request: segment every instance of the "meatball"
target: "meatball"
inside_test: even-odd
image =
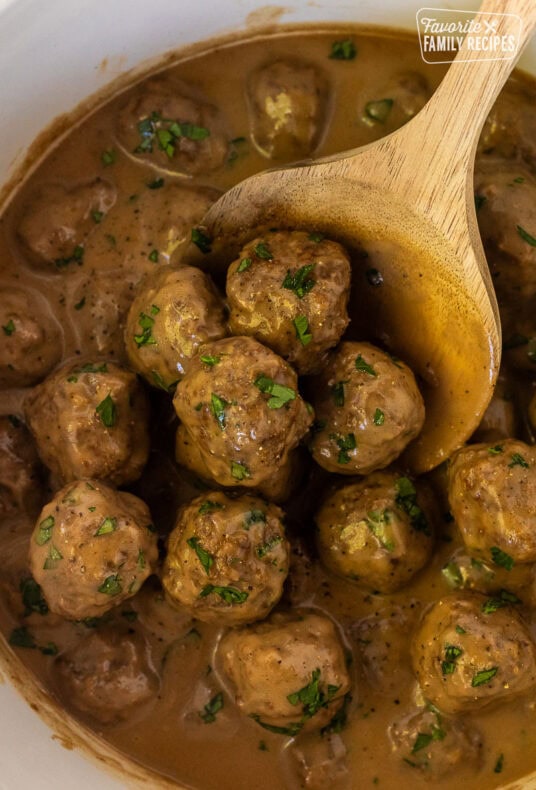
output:
[[[420,111],[431,96],[430,88],[426,79],[420,74],[416,72],[406,72],[394,76],[385,84],[367,96],[363,107],[362,120],[367,126],[374,127],[383,135],[402,126]]]
[[[57,492],[53,500],[43,508],[35,526],[30,543],[30,567],[34,578],[41,588],[51,611],[64,617],[75,620],[99,616],[135,594],[155,568],[158,556],[155,533],[148,508],[140,499],[128,493],[116,491],[101,482],[93,480],[82,480],[69,484]]]
[[[31,512],[39,508],[40,503],[43,493],[41,468],[33,440],[23,423],[16,417],[12,415],[8,417],[0,417],[0,519],[20,511],[27,511]]]
[[[149,450],[148,407],[145,394],[134,374],[111,362],[65,364],[35,389],[27,399],[25,407],[28,424],[36,440],[39,454],[46,466],[63,482],[82,477],[95,477],[119,485],[133,481],[139,477],[147,459]]]
[[[185,371],[189,362],[201,344],[224,337],[226,332],[223,304],[210,278],[199,269],[187,265],[179,268],[163,267],[150,274],[142,281],[130,308],[125,329],[125,344],[130,364],[152,384],[167,390],[174,387]]]
[[[492,109],[484,126],[479,143],[479,152],[487,155],[491,154],[501,157],[522,159],[533,167],[536,163],[536,142],[534,134],[534,129],[536,125],[536,97],[533,90],[526,87],[510,83],[507,88],[501,92]]]
[[[270,480],[288,460],[290,454],[307,431],[313,419],[297,390],[297,376],[290,366],[274,353],[251,338],[233,337],[206,344],[199,349],[198,356],[191,360],[188,370],[177,388],[174,399],[175,409],[190,438],[197,446],[201,458],[213,480],[222,485],[256,487]]]
[[[230,310],[230,326],[232,334],[253,336],[292,363],[301,375],[321,370],[327,350],[337,344],[349,322],[347,308],[350,286],[350,260],[342,246],[317,234],[300,231],[278,231],[255,239],[243,248],[238,259],[229,266],[227,277],[227,293]]]
[[[536,562],[536,552],[536,453],[535,448],[517,440],[509,439],[496,443],[470,445],[458,451],[451,459],[448,476],[448,494],[451,512],[455,519],[467,549],[473,554],[504,567],[511,566],[516,562]]]
[[[398,755],[413,768],[419,768],[425,777],[432,781],[437,780],[471,763],[476,771],[481,761],[482,741],[480,734],[475,729],[466,727],[462,722],[444,717],[432,705],[425,708],[414,711],[393,723],[389,729],[389,735],[393,748]]]
[[[276,61],[257,70],[250,76],[247,93],[250,113],[252,138],[260,153],[271,159],[289,161],[312,154],[321,141],[328,115],[328,85],[325,76],[312,64],[296,62]]]
[[[212,491],[198,497],[179,511],[175,527],[169,538],[168,549],[162,572],[162,582],[170,601],[186,608],[197,619],[231,625],[250,623],[265,617],[280,599],[289,565],[289,545],[285,535],[282,510],[255,496],[245,495],[232,499],[222,492]]]
[[[368,473],[385,467],[397,458],[411,441],[419,434],[424,422],[424,403],[411,370],[402,362],[368,343],[347,341],[342,343],[332,356],[313,388],[317,429],[311,443],[311,451],[316,462],[328,471],[347,475]]]
[[[61,328],[54,318],[44,298],[32,291],[16,287],[0,287],[0,324],[1,328],[0,359],[0,388],[23,387],[35,384],[46,376],[61,359],[63,342]]]
[[[117,130],[119,140],[128,152],[159,167],[189,175],[205,174],[220,168],[226,161],[228,154],[228,143],[220,111],[194,92],[193,88],[181,82],[155,78],[144,82],[142,86],[130,94],[130,98],[119,112]]]
[[[235,702],[242,711],[270,731],[293,736],[302,731],[319,729],[328,724],[343,704],[345,695],[350,690],[350,678],[346,666],[344,648],[332,620],[322,615],[298,612],[293,615],[275,615],[269,621],[232,631],[223,638],[220,647],[225,672],[235,686]]]
[[[411,480],[393,473],[377,472],[357,482],[345,485],[327,498],[316,515],[318,548],[322,562],[336,574],[373,590],[387,593],[400,589],[424,566],[431,554],[433,546],[431,523],[424,510],[423,495],[419,496]]]
[[[428,611],[414,637],[412,648],[413,667],[425,698],[447,714],[452,714],[478,711],[491,704],[505,702],[532,691],[536,683],[536,650],[527,627],[517,612],[502,599],[489,599],[476,593],[446,597],[435,603]]]
[[[159,686],[159,681],[152,666],[146,643],[140,635],[130,631],[108,628],[91,633],[74,647],[59,656],[54,664],[60,680],[59,691],[68,704],[103,724],[111,724],[131,717],[134,710],[156,696]]]
[[[18,229],[18,234],[29,261],[38,267],[60,272],[83,263],[85,242],[90,234],[98,225],[94,218],[107,213],[116,201],[116,192],[114,186],[103,180],[98,178],[89,183],[76,185],[70,188],[57,184],[46,185],[42,189],[26,207]]]

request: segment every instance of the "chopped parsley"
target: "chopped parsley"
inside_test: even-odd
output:
[[[247,270],[251,266],[253,262],[251,258],[245,258],[240,261],[240,262],[237,268],[237,273],[241,273]]]
[[[175,153],[177,144],[181,137],[200,142],[210,136],[210,129],[189,123],[180,123],[171,119],[164,119],[159,112],[153,111],[150,115],[140,120],[137,125],[138,132],[141,140],[133,153],[152,153],[156,143],[159,150],[164,151],[169,159],[172,159]]]
[[[365,373],[373,377],[377,377],[377,373],[373,367],[363,359],[362,355],[358,355],[355,360],[355,367],[357,371]]]
[[[389,510],[382,510],[371,511],[367,513],[366,524],[370,531],[377,539],[383,548],[390,552],[394,550],[395,544],[393,540],[388,537],[388,532],[387,527],[391,521]]]
[[[147,187],[152,190],[154,190],[159,189],[163,187],[165,182],[164,178],[160,177],[148,183],[147,182]]]
[[[375,122],[382,123],[386,122],[391,112],[394,103],[393,99],[387,98],[368,102],[365,106],[365,118]]]
[[[490,550],[492,560],[494,564],[504,568],[509,571],[514,567],[515,563],[514,559],[510,555],[503,551],[497,546],[493,546]]]
[[[110,428],[115,426],[117,419],[117,410],[116,405],[109,393],[97,406],[95,410],[96,413],[105,427]]]
[[[255,380],[254,384],[262,393],[271,395],[267,402],[269,409],[278,409],[284,406],[288,403],[296,398],[296,391],[291,388],[279,384],[275,382],[270,378],[261,374]]]
[[[490,598],[488,599],[482,604],[481,609],[484,614],[491,614],[495,612],[499,609],[509,605],[517,604],[521,603],[520,599],[514,594],[504,589],[500,591],[499,596]]]
[[[519,235],[523,240],[531,246],[536,247],[536,238],[529,233],[521,226],[517,225],[516,228]]]
[[[139,315],[138,323],[142,331],[140,334],[134,335],[134,340],[138,348],[147,345],[156,345],[157,342],[152,335],[152,332],[155,321],[153,317],[142,312]]]
[[[282,283],[283,288],[293,291],[299,299],[303,298],[314,288],[316,281],[310,276],[314,269],[315,264],[309,264],[300,268],[293,275],[289,269]]]
[[[269,261],[273,260],[273,255],[267,243],[261,242],[255,246],[254,251],[255,255],[260,259]]]
[[[494,769],[494,773],[501,773],[503,769],[504,759],[504,755],[502,752],[498,757],[495,764]]]
[[[57,566],[58,562],[62,560],[63,556],[59,550],[55,546],[51,544],[49,548],[48,554],[43,566],[43,570],[54,570]]]
[[[291,694],[287,695],[287,699],[293,707],[302,704],[302,723],[316,715],[320,709],[326,708],[335,696],[341,686],[328,685],[325,693],[320,687],[321,671],[318,667],[312,673],[311,681],[306,686]]]
[[[311,342],[312,338],[312,334],[309,330],[309,325],[307,317],[304,315],[298,315],[293,321],[294,326],[297,338],[303,346],[307,346]]]
[[[247,466],[238,462],[233,461],[231,464],[231,476],[236,479],[240,481],[250,477],[251,474]]]
[[[492,667],[490,668],[481,670],[476,673],[473,677],[471,683],[471,687],[475,688],[486,684],[494,678],[498,671],[498,667]]]
[[[213,415],[216,419],[221,430],[224,430],[225,426],[225,408],[230,404],[226,400],[214,393],[212,393],[211,396],[210,409]]]
[[[445,565],[442,569],[442,574],[448,583],[452,586],[457,588],[463,586],[463,576],[459,566],[456,562],[452,561]]]
[[[102,584],[98,587],[98,592],[104,594],[111,596],[115,596],[121,593],[123,589],[122,585],[121,580],[118,574],[114,574],[107,577]]]
[[[49,610],[47,603],[43,596],[41,586],[31,577],[20,580],[19,588],[24,606],[23,616],[25,617],[35,612],[43,616],[47,614]]]
[[[114,532],[117,528],[117,520],[115,517],[111,517],[107,516],[109,517],[104,518],[96,532],[94,536],[100,536]]]
[[[221,691],[213,697],[210,700],[204,707],[204,711],[199,713],[202,720],[206,723],[213,723],[216,719],[217,713],[223,708],[224,704],[223,695]]]
[[[54,516],[49,516],[40,522],[37,534],[35,538],[36,543],[41,546],[47,543],[51,538],[52,532],[55,522]]]
[[[278,545],[282,542],[282,538],[280,535],[276,535],[256,548],[256,554],[258,558],[262,559],[269,553]]]
[[[466,630],[462,627],[460,625],[456,625],[455,629],[456,633],[457,633],[460,635],[466,634]]]
[[[324,240],[325,239],[325,235],[323,233],[319,232],[312,232],[308,234],[308,240],[309,240],[317,244]]]
[[[198,228],[193,228],[191,232],[191,240],[199,249],[203,254],[207,254],[211,252],[212,246],[212,239],[208,235]]]
[[[199,507],[198,513],[202,515],[211,512],[215,510],[223,509],[224,505],[218,502],[211,500],[207,500]]]
[[[345,400],[345,395],[344,386],[349,383],[347,379],[336,383],[330,387],[330,392],[336,407],[340,407],[344,406]]]
[[[285,735],[293,737],[299,733],[303,726],[302,722],[291,723],[288,727],[273,725],[262,721],[258,714],[250,714],[251,717],[262,727],[268,731],[276,734]]]
[[[159,259],[159,253],[157,249],[154,249],[149,253],[148,258],[151,262],[158,263]]]
[[[249,593],[245,591],[241,591],[233,586],[221,586],[209,584],[204,587],[199,595],[199,598],[204,598],[211,594],[217,594],[225,603],[232,604],[243,604],[249,596]]]
[[[266,513],[259,509],[252,509],[244,519],[244,527],[247,531],[255,523],[266,523]]]
[[[376,426],[381,426],[383,425],[385,421],[385,417],[384,413],[381,409],[377,408],[376,409],[373,417],[373,421]]]
[[[101,161],[104,166],[109,166],[113,165],[116,161],[117,153],[115,149],[111,148],[103,151],[101,155]]]
[[[75,304],[74,305],[74,309],[78,311],[82,309],[85,306],[86,302],[86,298],[84,295],[80,301]]]
[[[337,41],[332,43],[331,50],[329,57],[330,59],[341,60],[351,60],[355,59],[357,52],[355,45],[349,38],[345,40]]]
[[[7,324],[2,326],[3,331],[6,336],[11,336],[16,330],[15,323],[14,325],[13,319],[10,319]]]
[[[81,245],[77,245],[74,249],[72,255],[68,256],[69,257],[55,259],[54,262],[57,268],[63,268],[67,266],[72,263],[75,263],[79,265],[83,264],[84,251],[84,247]]]
[[[488,448],[488,452],[490,455],[494,455],[501,454],[504,450],[504,449],[503,445],[495,445],[495,446]]]
[[[395,485],[397,492],[395,501],[398,506],[402,508],[410,518],[411,526],[416,530],[430,536],[431,531],[424,513],[417,503],[417,495],[415,487],[409,478],[403,477],[397,479]]]
[[[194,536],[186,541],[188,546],[194,550],[201,564],[207,575],[208,575],[214,562],[214,558],[213,555],[201,546],[199,538]]]
[[[9,638],[9,643],[11,646],[29,649],[39,649],[43,655],[47,655],[54,656],[58,654],[58,648],[56,644],[52,642],[48,642],[45,646],[41,646],[36,643],[34,638],[27,629],[25,626],[13,629]]]
[[[427,747],[433,742],[443,740],[446,736],[445,731],[436,725],[433,725],[430,733],[418,733],[412,748],[411,754],[415,754]]]
[[[511,461],[508,465],[509,468],[512,468],[516,466],[519,466],[523,468],[529,468],[529,464],[520,453],[513,453],[511,457]]]
[[[452,645],[446,645],[444,652],[444,659],[441,664],[442,674],[447,675],[453,674],[456,668],[457,659],[463,654],[462,648]]]
[[[212,367],[219,363],[221,361],[221,357],[217,356],[207,355],[202,355],[201,354],[200,359],[202,362],[210,367]]]
[[[91,215],[93,219],[96,224],[100,224],[105,215],[102,211],[95,210],[91,212]]]
[[[344,698],[344,701],[342,706],[334,715],[330,722],[320,730],[322,735],[329,734],[339,734],[345,727],[348,720],[348,707],[352,699],[351,695],[347,693]]]
[[[343,437],[339,437],[333,433],[329,438],[336,442],[336,443],[339,448],[339,452],[337,460],[338,463],[344,465],[350,463],[350,458],[349,451],[357,449],[357,444],[355,436],[352,432]]]

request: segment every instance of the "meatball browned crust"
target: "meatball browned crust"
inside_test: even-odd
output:
[[[231,337],[200,346],[197,356],[190,362],[187,372],[177,388],[174,399],[175,410],[188,434],[199,450],[200,455],[212,479],[222,485],[256,487],[272,478],[281,465],[285,465],[291,452],[300,442],[312,422],[312,418],[297,389],[297,377],[292,368],[273,352],[250,337]]]
[[[269,233],[250,242],[242,249],[237,260],[230,265],[227,275],[227,293],[230,310],[230,328],[234,334],[251,336],[268,346],[291,363],[301,375],[321,370],[327,350],[337,344],[349,322],[347,309],[350,287],[350,263],[348,255],[341,245],[318,234],[299,231],[278,231]]]
[[[515,439],[508,439],[495,443],[470,445],[460,450],[452,457],[448,474],[450,508],[468,550],[486,560],[500,564],[519,562],[523,563],[536,561],[536,453],[533,447]]]
[[[377,472],[359,481],[339,488],[325,500],[316,515],[318,547],[321,561],[336,574],[372,589],[387,593],[400,589],[424,566],[431,554],[433,546],[431,520],[425,513],[424,497],[419,495],[412,481],[395,473]]]
[[[261,153],[268,158],[290,161],[312,154],[319,144],[326,124],[328,104],[328,89],[326,77],[313,65],[303,62],[293,62],[280,60],[261,67],[250,76],[248,83],[248,97],[253,141]]]
[[[255,496],[245,495],[232,499],[222,492],[212,491],[198,497],[180,510],[175,527],[169,538],[168,549],[162,572],[162,582],[170,601],[188,609],[196,619],[230,625],[250,623],[266,617],[281,596],[289,565],[289,545],[285,535],[282,510]]]
[[[414,637],[412,649],[413,666],[425,698],[446,713],[452,714],[478,711],[494,703],[505,702],[532,691],[536,684],[536,650],[527,627],[516,611],[501,598],[488,598],[476,593],[441,598],[429,609]]]
[[[0,387],[22,387],[35,384],[41,380],[54,368],[61,358],[63,346],[63,340],[61,330],[44,299],[33,291],[15,287],[1,287],[0,295]]]
[[[100,724],[111,724],[131,717],[135,709],[147,702],[157,694],[159,682],[151,663],[147,645],[142,637],[125,629],[108,628],[90,634],[75,646],[57,658],[56,667],[61,681],[60,692],[69,705],[97,720]]]
[[[83,477],[94,477],[119,485],[133,481],[139,477],[147,459],[149,446],[147,398],[139,382],[133,373],[111,362],[72,363],[68,362],[32,391],[25,405],[28,424],[36,440],[39,454],[45,465],[63,482]]]
[[[158,556],[155,533],[148,508],[140,499],[126,492],[119,492],[96,480],[81,480],[67,485],[58,492],[52,501],[45,506],[38,517],[30,543],[30,567],[34,578],[41,587],[51,612],[73,620],[99,616],[135,594],[155,568]]]
[[[240,709],[268,730],[293,736],[302,731],[318,729],[326,725],[340,708],[351,685],[345,659],[344,648],[333,622],[323,615],[297,612],[292,615],[275,615],[269,620],[256,625],[235,630],[226,635],[220,645],[224,670],[234,685],[236,703]]]
[[[135,91],[119,113],[117,131],[119,140],[128,152],[157,166],[189,175],[208,173],[222,166],[228,156],[228,143],[221,114],[217,108],[195,93],[191,87],[181,82],[168,80],[158,77],[144,82],[142,87]]]
[[[17,417],[12,415],[8,417],[0,417],[0,518],[22,511],[33,512],[40,506],[43,494],[42,475],[43,470],[39,461],[33,439],[26,427]]]
[[[340,344],[315,382],[312,399],[315,410],[317,429],[310,444],[314,460],[327,471],[350,475],[365,474],[385,467],[397,458],[411,441],[419,434],[424,422],[424,404],[413,374],[407,365],[368,343],[347,341]]]
[[[146,276],[140,285],[130,308],[125,329],[125,345],[130,363],[149,383],[167,390],[175,385],[183,375],[189,362],[201,344],[224,337],[226,332],[223,304],[209,276],[195,267],[183,266],[179,268],[163,267]]]
[[[114,186],[103,180],[98,178],[89,183],[77,185],[68,188],[59,184],[45,185],[29,205],[18,228],[18,235],[30,263],[50,271],[64,272],[83,264],[84,246],[88,236],[99,226],[94,217],[106,214],[114,204],[116,199],[116,192]]]

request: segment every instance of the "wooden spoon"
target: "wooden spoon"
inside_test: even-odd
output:
[[[514,59],[489,61],[488,51],[469,52],[467,39],[437,91],[419,114],[398,131],[370,145],[334,156],[277,170],[266,171],[245,180],[224,194],[210,209],[201,225],[213,241],[213,252],[203,261],[195,254],[193,262],[214,267],[223,255],[228,263],[234,259],[242,245],[265,229],[281,227],[321,231],[343,243],[353,252],[365,249],[369,258],[354,254],[354,293],[351,308],[353,332],[363,339],[378,339],[409,364],[420,377],[426,405],[426,423],[420,436],[408,449],[404,459],[416,474],[435,467],[474,432],[490,399],[500,363],[500,327],[496,301],[477,226],[473,190],[473,166],[478,137],[486,117],[536,25],[536,0],[485,0],[480,13],[509,13],[497,19],[497,35],[518,34],[522,17],[519,45]],[[382,286],[369,286],[364,272],[372,266],[381,272]]]

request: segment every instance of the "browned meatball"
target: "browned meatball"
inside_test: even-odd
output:
[[[459,528],[466,547],[470,552],[504,567],[512,566],[516,562],[535,562],[536,556],[536,453],[533,447],[517,440],[510,439],[495,443],[470,445],[458,451],[451,460],[448,478],[450,508]]]
[[[276,61],[257,70],[249,77],[247,94],[249,103],[252,139],[259,150],[265,157],[287,161],[310,155],[320,143],[328,114],[328,87],[326,78],[314,65],[303,62]]]
[[[198,356],[191,361],[187,372],[177,388],[174,400],[175,409],[212,478],[221,485],[256,487],[271,479],[280,466],[287,464],[289,455],[306,433],[313,419],[297,389],[297,376],[290,366],[274,353],[251,338],[233,337],[206,344],[199,349]]]
[[[428,560],[433,549],[431,520],[425,513],[423,498],[409,479],[393,473],[377,472],[360,481],[346,485],[327,498],[316,515],[318,548],[322,562],[331,570],[338,575],[380,592],[392,592],[406,585]]]
[[[322,368],[326,352],[338,342],[349,322],[347,307],[350,285],[350,263],[347,253],[338,243],[324,239],[321,235],[299,231],[277,231],[255,239],[243,248],[238,259],[229,266],[227,277],[227,293],[230,309],[230,328],[234,334],[252,336],[267,345],[294,365],[300,374],[316,372]]]
[[[435,781],[461,768],[471,765],[475,771],[479,766],[482,756],[482,740],[478,731],[455,719],[450,719],[440,714],[433,706],[429,705],[424,708],[413,711],[393,723],[389,728],[389,738],[397,755],[413,769],[418,768],[424,777],[431,781]]]
[[[344,697],[350,688],[350,679],[346,665],[343,646],[332,620],[322,615],[297,612],[293,615],[275,615],[269,620],[257,625],[231,631],[221,642],[220,648],[224,669],[236,689],[235,700],[241,711],[272,732],[293,736],[302,731],[319,729],[329,723],[344,701]]]
[[[169,538],[168,549],[162,572],[162,582],[170,601],[186,608],[197,619],[231,625],[250,623],[266,617],[281,596],[289,565],[289,545],[285,535],[282,510],[257,497],[245,495],[232,499],[222,492],[211,491],[195,499],[179,511],[175,527]]]
[[[516,157],[524,160],[530,165],[536,164],[536,140],[534,134],[534,129],[536,125],[536,96],[531,88],[510,83],[507,88],[502,91],[489,115],[482,132],[479,144],[479,153],[484,154],[491,154],[502,157],[511,158]]]
[[[148,411],[146,396],[135,375],[114,363],[106,362],[71,364],[63,366],[34,390],[26,401],[26,414],[29,426],[36,440],[39,454],[46,466],[63,482],[82,477],[95,477],[119,485],[138,479],[147,460],[149,448]]]
[[[35,292],[17,287],[2,287],[0,293],[0,387],[22,387],[34,384],[44,378],[56,365],[61,360],[63,341],[61,329],[52,314],[48,305],[43,298]]]
[[[501,601],[495,602],[475,593],[442,598],[428,610],[414,638],[412,650],[413,666],[425,698],[446,713],[452,714],[478,711],[494,703],[505,702],[533,690],[536,683],[536,650],[527,627],[514,609]]]
[[[223,121],[219,110],[196,93],[192,87],[180,82],[157,78],[143,82],[142,87],[134,90],[125,106],[119,112],[117,130],[118,138],[127,151],[159,167],[191,175],[207,173],[223,166],[228,154],[228,143]]]
[[[0,519],[19,511],[35,511],[39,506],[43,495],[42,478],[42,471],[32,437],[22,422],[16,416],[0,417]]]
[[[159,682],[152,666],[146,643],[140,635],[115,628],[108,628],[90,634],[56,660],[55,667],[59,677],[59,692],[68,704],[84,714],[88,714],[102,724],[110,724],[129,718],[135,709],[156,696],[159,686]]]
[[[379,134],[383,135],[400,127],[408,121],[421,110],[431,96],[431,91],[427,81],[422,75],[416,72],[406,72],[394,76],[385,84],[379,87],[374,87],[373,92],[367,90],[364,100],[361,119],[366,125],[376,128]]]
[[[411,370],[402,362],[368,343],[360,342],[343,342],[334,353],[313,387],[313,405],[315,409],[317,429],[311,443],[311,450],[315,461],[328,471],[343,474],[365,474],[385,467],[397,458],[411,441],[420,433],[424,420],[424,403]]]
[[[58,184],[45,185],[26,207],[17,232],[30,262],[35,265],[50,271],[62,272],[83,263],[84,255],[84,245],[89,235],[98,225],[94,217],[107,213],[114,204],[116,199],[115,188],[104,180],[98,178],[91,182],[67,188]]]
[[[152,384],[166,390],[173,389],[183,375],[190,361],[201,344],[224,337],[226,332],[223,304],[209,276],[196,268],[183,265],[179,268],[162,267],[144,278],[130,307],[125,330],[125,344],[130,364]]]
[[[44,507],[37,521],[30,543],[30,566],[34,579],[40,584],[51,612],[74,620],[98,616],[135,594],[155,568],[157,560],[156,536],[149,511],[144,502],[131,494],[114,490],[99,481],[83,480],[69,484],[59,491],[51,502]]]

